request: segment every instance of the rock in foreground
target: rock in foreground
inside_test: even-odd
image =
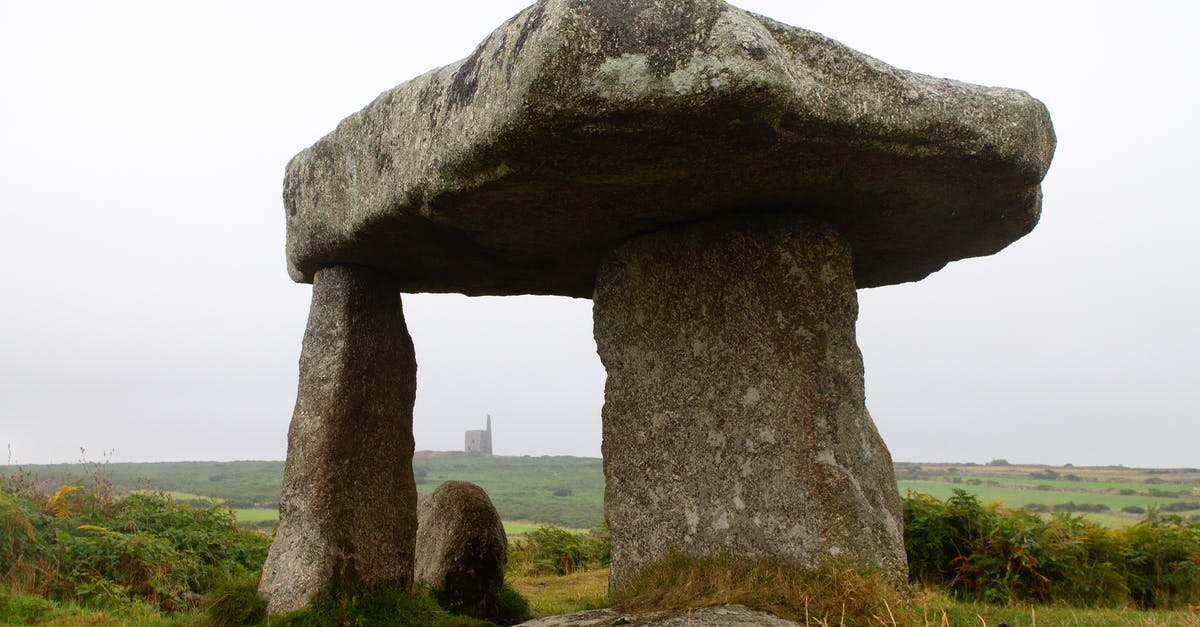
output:
[[[489,614],[488,597],[502,584],[507,560],[507,539],[500,517],[484,490],[475,484],[459,481],[445,481],[419,502],[417,510],[418,525],[416,540],[415,579],[427,584],[440,600],[458,611],[480,616]]]

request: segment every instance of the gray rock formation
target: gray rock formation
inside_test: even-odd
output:
[[[434,492],[420,500],[417,510],[418,524],[416,540],[415,580],[426,583],[443,602],[469,613],[485,607],[489,593],[502,584],[507,560],[507,538],[500,517],[485,491],[477,485],[459,481],[447,481],[440,484]]]
[[[618,625],[634,627],[646,626],[665,627],[788,627],[800,624],[767,613],[750,609],[740,605],[721,606],[639,613],[625,613],[610,609],[592,610],[572,614],[541,618],[522,623],[520,627],[604,627]]]
[[[608,512],[614,540],[614,578],[671,549],[701,555],[716,551],[787,558],[808,567],[830,558],[879,565],[899,581],[904,571],[896,493],[888,456],[864,408],[861,360],[854,341],[855,288],[918,280],[953,260],[996,252],[1035,227],[1055,139],[1046,108],[1024,92],[964,84],[896,69],[817,34],[742,11],[717,0],[541,0],[502,25],[467,58],[388,90],[288,164],[284,193],[289,274],[316,284],[296,416],[292,427],[280,530],[262,584],[274,614],[341,583],[408,582],[413,537],[410,463],[413,362],[395,291],[595,296],[597,342],[609,376],[604,413]],[[393,500],[377,513],[374,496],[392,493]]]
[[[543,0],[501,25],[469,57],[388,90],[288,164],[285,188],[288,264],[294,279],[307,282],[323,263],[358,263],[391,271],[405,291],[591,296],[596,268],[609,250],[632,236],[718,213],[764,208],[812,214],[837,227],[853,246],[856,285],[867,287],[920,279],[954,259],[994,253],[1033,228],[1040,214],[1040,187],[1056,142],[1044,105],[1023,92],[970,85],[899,70],[817,34],[742,11],[717,0]]]
[[[273,615],[303,608],[308,602],[338,589],[350,592],[384,586],[408,587],[412,582],[417,495],[412,469],[413,444],[412,423],[416,368],[413,346],[404,320],[399,291],[391,276],[365,267],[337,266],[318,270],[314,279],[312,303],[301,355],[299,393],[288,437],[288,452],[280,501],[280,524],[265,565],[259,589]]]
[[[617,585],[637,568],[677,550],[695,556],[726,554],[782,558],[812,569],[832,558],[878,566],[901,583],[906,572],[901,510],[891,459],[865,408],[862,359],[855,341],[856,299],[849,244],[835,229],[805,216],[738,214],[635,238],[616,249],[601,267],[595,292],[594,325],[598,351],[608,373],[603,412],[603,449],[606,476],[605,509],[612,536],[612,582]]]

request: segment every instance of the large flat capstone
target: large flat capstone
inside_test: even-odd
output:
[[[776,211],[809,214],[837,228],[854,251],[853,272],[857,288],[917,280],[956,259],[994,253],[1029,231],[1040,217],[1040,185],[1056,144],[1044,105],[1021,91],[971,85],[899,70],[820,35],[740,10],[717,0],[542,0],[502,24],[466,60],[426,73],[383,94],[289,163],[285,186],[288,267],[294,280],[309,281],[323,264],[362,264],[392,273],[404,291],[591,296],[602,256],[632,236],[722,213]]]

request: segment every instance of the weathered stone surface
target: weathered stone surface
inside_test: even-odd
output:
[[[603,411],[603,452],[606,482],[605,508],[612,535],[612,585],[616,585],[643,565],[676,550],[695,557],[721,553],[788,560],[812,569],[831,559],[878,566],[897,582],[904,581],[906,569],[900,504],[891,459],[866,410],[861,356],[854,339],[857,304],[849,244],[834,229],[804,216],[737,214],[636,238],[616,249],[600,268],[594,298],[594,328],[599,354],[608,374]]]
[[[542,0],[503,24],[467,58],[409,81],[383,94],[289,163],[285,188],[289,269],[294,279],[307,282],[324,263],[355,263],[388,270],[406,291],[590,296],[600,259],[615,245],[635,235],[721,213],[761,209],[808,213],[834,225],[853,248],[856,285],[866,287],[920,279],[952,260],[994,253],[1029,231],[1040,217],[1040,186],[1056,142],[1044,105],[1021,91],[970,85],[899,70],[817,34],[742,11],[717,0]]]
[[[418,522],[416,541],[415,578],[429,585],[443,601],[468,611],[482,606],[489,592],[502,584],[507,560],[507,539],[500,517],[485,491],[475,484],[459,481],[444,481],[432,493],[419,501],[417,512]]]
[[[412,581],[417,497],[412,468],[414,445],[412,426],[416,368],[413,347],[403,316],[399,290],[394,280],[380,271],[361,267],[337,266],[319,270],[314,278],[312,303],[301,356],[298,399],[288,436],[288,453],[281,496],[279,527],[264,568],[260,589],[273,615],[298,609],[335,588],[347,592],[381,586],[410,586]]]
[[[610,609],[594,610],[565,615],[541,618],[522,623],[522,627],[603,627],[616,625],[635,626],[679,627],[719,626],[724,627],[787,627],[799,624],[764,612],[753,610],[741,605],[721,606],[639,613],[624,613]]]

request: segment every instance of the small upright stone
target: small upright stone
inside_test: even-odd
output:
[[[462,612],[474,615],[486,615],[490,610],[487,606],[490,594],[502,585],[507,561],[507,537],[498,513],[484,490],[475,484],[459,481],[446,481],[419,502],[417,513],[418,521],[415,575],[417,580],[428,585],[441,601]]]
[[[301,356],[298,398],[288,436],[288,452],[280,501],[280,524],[263,571],[260,590],[272,615],[288,613],[332,592],[350,593],[387,586],[408,588],[412,581],[417,496],[412,467],[413,452],[412,415],[416,385],[416,367],[413,345],[404,320],[398,287],[386,273],[359,266],[334,266],[319,270],[314,277],[312,303]]]

